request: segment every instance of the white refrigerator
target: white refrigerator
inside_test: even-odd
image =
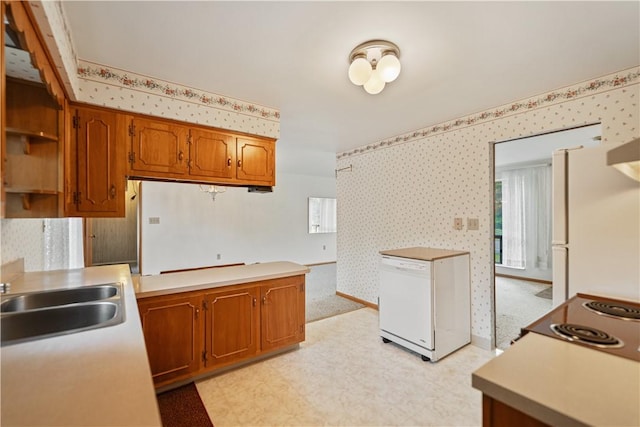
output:
[[[553,215],[552,255],[553,259],[553,307],[557,306],[578,292],[640,301],[640,183],[624,175],[612,167],[606,165],[606,152],[611,148],[604,145],[594,147],[558,150],[554,152],[552,165],[553,177],[553,193],[552,197]]]

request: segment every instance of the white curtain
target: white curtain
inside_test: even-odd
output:
[[[83,227],[81,218],[70,218],[66,219],[44,219],[44,270],[51,270],[81,268],[84,267],[83,246]]]
[[[503,172],[501,177],[502,181],[502,224],[503,246],[503,265],[508,267],[519,268],[526,268],[525,222],[525,181],[523,170],[518,169]]]
[[[541,269],[548,269],[551,249],[551,166],[542,166],[503,171],[501,175],[503,199],[502,203],[503,227],[503,265],[515,268],[523,268],[533,267]]]
[[[551,166],[542,166],[528,169],[529,192],[531,196],[526,199],[529,201],[528,206],[529,213],[528,217],[532,219],[527,226],[527,234],[533,241],[527,246],[534,249],[527,257],[527,263],[539,269],[549,269],[551,266],[550,259],[551,249],[552,229],[551,225],[552,217],[551,197],[552,193],[552,183]]]

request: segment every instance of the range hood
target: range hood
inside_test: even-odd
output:
[[[607,154],[607,165],[612,166],[619,170],[621,172],[637,181],[640,181],[640,138],[637,138],[630,141],[608,151]]]

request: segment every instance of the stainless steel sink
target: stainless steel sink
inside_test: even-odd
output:
[[[122,313],[118,304],[110,302],[96,302],[94,303],[76,304],[53,308],[18,312],[2,317],[0,324],[2,345],[11,344],[65,334],[75,333],[100,327],[105,327],[122,322]]]
[[[124,302],[122,296],[122,286],[119,282],[100,285],[11,295],[4,296],[0,305],[0,341],[2,346],[90,330],[115,325],[124,322]]]
[[[22,311],[85,302],[104,300],[119,295],[120,291],[119,284],[106,284],[100,285],[31,293],[13,296],[8,298],[0,303],[0,312],[9,312]]]

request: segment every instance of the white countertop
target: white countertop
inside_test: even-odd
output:
[[[134,288],[138,299],[146,297],[207,289],[218,287],[306,274],[310,271],[308,267],[291,262],[269,262],[216,268],[211,268],[150,276],[140,276],[134,280]]]
[[[472,374],[472,386],[487,395],[550,425],[575,426],[640,426],[640,363],[635,361],[535,333],[528,333],[502,354],[489,362]]]
[[[413,247],[407,248],[380,251],[380,254],[390,256],[420,260],[427,261],[432,261],[457,256],[469,254],[469,252],[425,247]]]
[[[11,281],[10,293],[14,293],[106,283],[117,281],[122,282],[125,308],[125,321],[118,325],[72,334],[1,347],[1,425],[11,426],[162,426],[158,409],[128,265],[116,265],[73,270],[27,273]]]

